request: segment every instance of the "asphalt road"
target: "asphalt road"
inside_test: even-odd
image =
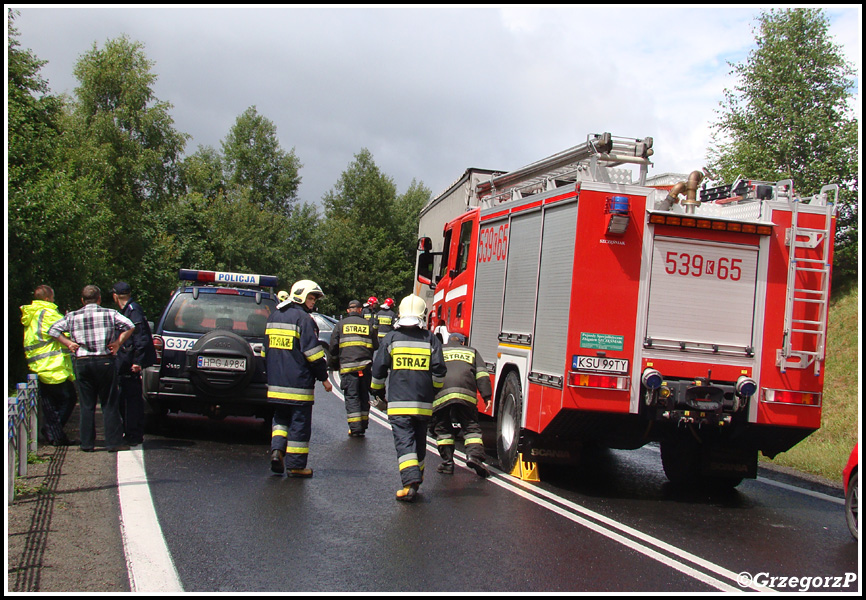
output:
[[[759,479],[722,494],[677,490],[666,483],[655,448],[626,452],[600,451],[589,456],[582,467],[541,483],[527,484],[501,474],[485,481],[463,467],[450,477],[434,472],[439,460],[434,450],[428,449],[427,473],[417,502],[409,505],[393,500],[400,485],[391,433],[382,421],[373,420],[366,439],[348,438],[343,405],[338,398],[318,390],[309,463],[316,473],[310,481],[275,477],[269,472],[268,439],[260,420],[228,418],[220,423],[189,416],[171,417],[160,435],[150,436],[145,447],[147,476],[163,534],[184,590],[190,592],[456,592],[705,592],[744,589],[738,575],[777,577],[775,588],[785,592],[789,577],[822,577],[821,585],[809,588],[837,591],[832,584],[858,570],[857,546],[848,534],[837,490],[822,489],[811,496]]]

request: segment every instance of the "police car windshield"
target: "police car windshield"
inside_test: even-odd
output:
[[[274,299],[262,298],[261,304],[257,304],[251,295],[237,295],[208,293],[201,289],[196,299],[191,292],[182,292],[174,299],[166,317],[163,327],[164,331],[201,334],[215,329],[228,330],[245,337],[263,337],[268,316],[275,308]]]

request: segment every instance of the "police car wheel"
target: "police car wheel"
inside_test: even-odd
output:
[[[203,335],[187,352],[187,367],[191,381],[198,391],[206,395],[225,396],[241,391],[250,381],[255,371],[255,356],[249,343],[239,335],[225,330],[214,330]]]

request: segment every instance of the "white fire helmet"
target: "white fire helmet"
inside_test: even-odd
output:
[[[400,327],[416,326],[424,328],[425,323],[425,319],[427,311],[427,306],[425,301],[417,295],[411,294],[401,300],[398,312],[399,318],[395,326]]]
[[[300,280],[292,285],[289,300],[299,304],[304,304],[308,295],[312,294],[319,298],[324,297],[324,294],[318,284],[310,280]]]

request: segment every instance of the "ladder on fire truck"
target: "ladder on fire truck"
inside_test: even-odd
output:
[[[829,192],[835,192],[832,206],[836,205],[838,198],[838,185],[834,184],[823,186],[818,194],[804,201],[794,195],[792,180],[778,181],[775,187],[775,199],[787,201],[791,210],[791,226],[786,233],[786,244],[789,248],[789,256],[783,342],[783,347],[778,352],[777,363],[783,373],[789,368],[804,369],[813,364],[816,377],[820,372],[820,365],[824,358],[830,281],[830,268],[829,255],[832,242],[830,238],[833,209],[827,208],[823,228],[806,227],[802,225],[803,217],[800,207],[805,204],[827,206]],[[805,313],[810,306],[818,308],[818,319],[794,318]],[[812,251],[820,247],[818,254]]]
[[[652,154],[653,139],[649,137],[642,139],[616,137],[607,132],[602,134],[589,134],[586,142],[516,170],[499,175],[478,184],[474,192],[482,205],[489,207],[553,188],[565,182],[570,183],[578,180],[607,181],[614,183],[631,183],[631,172],[618,173],[612,168],[627,163],[640,165],[640,186],[645,183],[648,166],[652,164],[649,159]],[[628,181],[614,181],[618,176],[627,177]]]

